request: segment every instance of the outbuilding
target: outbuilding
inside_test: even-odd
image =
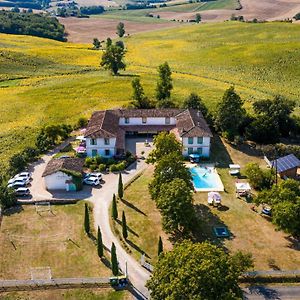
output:
[[[47,190],[56,190],[77,191],[82,188],[82,174],[83,170],[84,160],[79,158],[59,158],[57,159],[52,159],[47,165],[43,173],[42,177],[44,177],[45,185]]]
[[[274,169],[281,178],[297,178],[297,172],[299,167],[300,169],[300,161],[294,154],[290,154],[268,162],[269,166]]]

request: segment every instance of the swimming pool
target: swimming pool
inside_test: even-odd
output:
[[[224,191],[224,187],[222,182],[215,168],[211,167],[201,167],[197,166],[195,167],[191,167],[190,170],[193,180],[193,184],[196,191],[201,191],[205,192],[212,191]]]

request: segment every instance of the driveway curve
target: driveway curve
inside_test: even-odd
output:
[[[118,182],[119,175],[111,173],[103,176],[104,183],[101,189],[93,189],[92,195],[88,200],[93,203],[94,207],[93,211],[94,215],[94,222],[95,228],[100,227],[104,244],[109,250],[113,242],[116,247],[117,255],[120,269],[125,273],[127,263],[127,270],[128,276],[135,290],[138,299],[149,299],[149,292],[145,286],[146,281],[150,278],[150,273],[145,269],[130,255],[123,249],[117,237],[113,233],[110,226],[110,205],[112,201],[113,193],[117,194]],[[134,164],[122,174],[123,184],[125,184],[146,168],[146,164],[145,161],[139,161]]]
[[[109,173],[103,175],[103,179],[105,182],[101,188],[92,188],[86,185],[83,190],[79,192],[69,193],[61,191],[56,193],[50,193],[45,189],[42,175],[47,164],[59,150],[63,148],[69,143],[71,139],[69,139],[56,148],[45,155],[30,167],[33,180],[30,188],[32,196],[32,201],[46,201],[52,199],[84,199],[93,203],[94,207],[94,222],[95,228],[100,227],[102,235],[103,242],[106,248],[110,249],[113,242],[116,247],[117,255],[120,269],[125,273],[127,264],[127,272],[134,289],[134,295],[139,299],[149,299],[149,292],[144,285],[150,276],[150,273],[145,269],[132,257],[124,250],[119,242],[118,238],[114,236],[110,226],[110,214],[109,210],[113,194],[117,194],[118,182],[118,174]],[[139,160],[122,174],[123,183],[124,185],[140,172],[142,172],[147,166],[144,160]]]

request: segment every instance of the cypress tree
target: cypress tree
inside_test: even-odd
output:
[[[124,239],[127,240],[128,236],[127,226],[125,213],[123,210],[122,217],[122,234]]]
[[[161,237],[159,237],[158,246],[158,257],[163,251],[163,243]]]
[[[112,218],[115,220],[119,219],[118,218],[118,214],[117,205],[116,198],[115,194],[113,194],[112,209]]]
[[[119,177],[118,190],[118,195],[120,199],[123,199],[124,189],[123,191],[123,186],[122,177],[121,173],[119,173]]]
[[[101,231],[99,226],[98,225],[97,240],[97,249],[98,255],[101,259],[104,255],[104,251],[103,247],[102,236]]]
[[[116,248],[114,243],[112,243],[111,250],[111,262],[112,272],[114,276],[117,276],[118,274],[118,263],[117,259]]]
[[[85,208],[84,223],[84,228],[87,235],[91,234],[90,233],[90,226],[89,213],[89,209],[87,203],[85,203]]]

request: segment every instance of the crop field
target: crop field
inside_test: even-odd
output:
[[[126,55],[127,69],[121,76],[113,77],[106,71],[98,68],[102,51],[91,50],[91,44],[82,44],[64,43],[26,36],[0,35],[0,139],[1,143],[0,156],[1,163],[6,164],[10,156],[24,147],[32,144],[38,128],[46,124],[63,122],[73,124],[82,116],[89,116],[94,110],[123,106],[131,99],[131,86],[132,76],[139,76],[148,96],[154,99],[158,65],[168,60],[173,72],[174,88],[171,95],[175,102],[180,103],[192,92],[197,92],[212,111],[229,85],[234,85],[237,91],[246,102],[246,107],[250,107],[252,102],[258,99],[272,97],[276,94],[281,94],[300,103],[300,71],[298,64],[300,57],[300,46],[299,25],[282,23],[249,24],[228,22],[228,23],[183,26],[183,27],[140,34],[124,38],[128,51]]]

